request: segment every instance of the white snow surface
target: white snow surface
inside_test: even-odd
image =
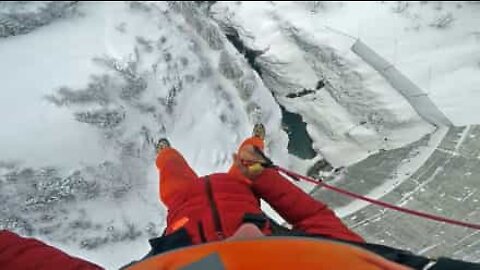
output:
[[[428,142],[428,145],[414,150],[416,153],[413,158],[405,159],[397,168],[395,172],[395,176],[390,179],[386,180],[383,184],[376,187],[369,192],[366,197],[374,199],[380,199],[385,195],[389,193],[399,186],[421,167],[433,153],[444,138],[448,131],[447,127],[442,127],[434,133]],[[338,216],[342,218],[352,214],[368,206],[368,202],[360,200],[354,200],[353,202],[345,206],[336,208],[335,211]]]
[[[479,5],[472,3],[413,3],[407,4],[368,2],[363,3],[275,2],[220,2],[212,6],[213,21],[197,11],[196,4],[165,3],[84,2],[79,4],[75,15],[57,19],[26,34],[0,38],[0,112],[2,116],[0,134],[0,189],[0,199],[8,201],[0,211],[9,222],[0,223],[2,227],[41,239],[72,254],[94,262],[108,269],[115,269],[143,256],[149,249],[147,239],[160,234],[164,227],[165,209],[158,200],[158,176],[154,163],[153,142],[166,135],[200,175],[227,169],[237,145],[249,134],[254,123],[261,120],[267,127],[267,151],[276,163],[303,173],[322,156],[336,167],[350,165],[380,150],[401,147],[433,131],[433,127],[420,118],[405,100],[377,73],[349,49],[358,37],[391,62],[424,90],[455,125],[480,124],[478,105],[480,101],[480,28]],[[79,172],[86,183],[96,183],[96,195],[88,199],[76,198],[61,204],[49,204],[28,218],[8,209],[19,209],[32,201],[30,187],[38,181],[57,181],[43,177],[43,172],[54,167],[62,179]],[[281,114],[277,101],[290,111],[301,114],[319,155],[313,160],[301,160],[287,153],[288,138],[281,126]],[[259,63],[271,63],[271,72],[281,75],[281,81],[263,82],[222,34],[217,22],[238,27],[244,42],[253,49],[266,50]],[[107,111],[123,115],[117,124],[104,126],[77,121],[75,113],[103,113]],[[61,87],[83,93],[96,83],[104,90],[104,97],[64,99],[58,107],[46,97],[62,101]],[[322,78],[330,84],[313,94],[294,99],[285,98],[286,94],[314,88]],[[27,233],[18,225],[20,220],[34,225],[52,215],[53,222]],[[396,186],[392,181],[371,192],[379,196]],[[33,176],[20,183],[8,179],[30,175],[27,169],[33,170]],[[139,81],[144,83],[138,94],[132,84]],[[222,57],[229,59],[229,70],[221,66]],[[107,83],[91,76],[108,76]],[[430,25],[440,21],[449,25],[436,27]],[[0,12],[12,11],[2,4]],[[419,155],[418,166],[426,156]],[[19,10],[34,9],[33,4]],[[406,166],[403,171],[410,171],[412,167]]]
[[[266,51],[262,60],[273,64],[274,71],[282,77],[282,81],[288,84],[283,86],[273,83],[272,87],[280,103],[290,111],[300,113],[307,124],[308,131],[314,141],[314,148],[336,167],[349,165],[365,158],[379,149],[393,149],[416,140],[420,136],[433,131],[432,127],[425,123],[402,96],[371,67],[350,50],[356,39],[331,30],[342,26],[335,23],[341,20],[345,24],[342,9],[355,8],[356,4],[338,3],[320,3],[320,8],[316,12],[311,11],[312,3],[279,2],[258,3],[254,2],[224,2],[213,7],[214,16],[224,23],[241,29],[246,43],[253,48]],[[313,94],[294,99],[286,98],[286,94],[307,89],[314,89],[319,80],[326,82],[326,86]],[[371,15],[364,13],[360,13],[353,17],[348,17],[348,21],[355,24]],[[336,13],[332,20],[330,13]],[[382,33],[383,28],[376,31]]]

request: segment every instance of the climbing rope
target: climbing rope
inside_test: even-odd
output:
[[[480,230],[480,224],[469,223],[427,213],[405,208],[401,207],[378,200],[377,200],[364,196],[336,187],[327,184],[320,180],[313,179],[288,170],[278,166],[274,165],[270,167],[280,172],[284,173],[296,181],[299,181],[299,179],[315,184],[344,195],[357,199],[361,200],[366,201],[379,206],[397,211],[427,219],[433,220],[459,226]]]
[[[254,147],[256,153],[260,155],[264,160],[261,165],[266,168],[272,168],[287,175],[296,181],[300,181],[300,179],[328,189],[347,196],[357,199],[369,202],[369,203],[404,213],[420,217],[426,219],[442,222],[449,224],[454,225],[480,230],[480,224],[469,223],[427,213],[405,208],[374,199],[346,190],[326,184],[321,180],[314,179],[291,171],[276,165],[258,148]]]

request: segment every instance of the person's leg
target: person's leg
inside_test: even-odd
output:
[[[159,192],[161,201],[169,208],[173,205],[174,201],[181,196],[185,195],[185,192],[189,189],[191,182],[198,179],[197,175],[188,164],[181,154],[175,149],[170,147],[166,147],[158,152],[156,160],[156,165],[159,171],[160,176],[159,179]]]

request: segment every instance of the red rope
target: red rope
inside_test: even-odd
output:
[[[365,201],[370,202],[370,203],[401,212],[427,219],[443,222],[450,224],[455,225],[471,228],[478,230],[480,230],[480,224],[474,224],[447,218],[435,215],[401,207],[381,201],[366,197],[358,194],[329,185],[325,183],[320,180],[316,180],[296,173],[280,167],[274,166],[275,169],[286,174],[296,180],[302,179],[308,182],[316,184],[344,195],[348,196]]]

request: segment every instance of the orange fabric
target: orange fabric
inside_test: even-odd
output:
[[[133,270],[152,269],[170,270],[183,268],[214,253],[219,255],[224,267],[229,270],[244,269],[313,269],[320,270],[343,269],[368,270],[408,270],[408,268],[384,259],[377,255],[353,246],[336,242],[315,240],[302,238],[278,238],[262,238],[246,240],[215,242],[177,250],[150,258],[129,268]]]
[[[254,136],[254,137],[247,138],[247,139],[243,141],[239,148],[239,152],[244,146],[248,145],[252,145],[257,147],[261,149],[259,150],[263,150],[264,148],[264,143],[263,139]]]
[[[257,137],[250,137],[243,141],[237,151],[237,154],[240,155],[240,153],[245,146],[250,145],[258,147],[260,150],[264,150],[264,142],[261,138]],[[240,179],[248,184],[252,184],[252,181],[244,176],[243,175],[238,167],[233,164],[232,164],[228,172],[229,175],[233,176],[238,179]]]
[[[183,191],[187,190],[191,182],[197,180],[198,176],[188,164],[181,154],[175,148],[167,148],[162,150],[157,154],[156,165],[160,173],[159,182],[160,182],[159,189],[160,199],[168,208],[172,206],[172,200],[175,195],[180,195]],[[264,149],[264,143],[262,139],[257,137],[250,137],[243,141],[238,150],[238,154],[245,145],[254,145],[262,150]],[[243,176],[239,169],[234,165],[232,165],[228,172],[228,174],[242,180],[249,184],[252,182],[249,179]]]
[[[173,148],[167,148],[162,150],[157,154],[156,165],[159,171],[160,176],[159,179],[159,192],[161,201],[169,208],[171,207],[176,196],[181,196],[185,194],[192,182],[198,179],[197,175],[188,164],[181,154]]]
[[[175,231],[179,229],[185,225],[187,222],[188,224],[189,219],[188,217],[184,217],[180,219],[173,223],[172,227],[172,231]]]

